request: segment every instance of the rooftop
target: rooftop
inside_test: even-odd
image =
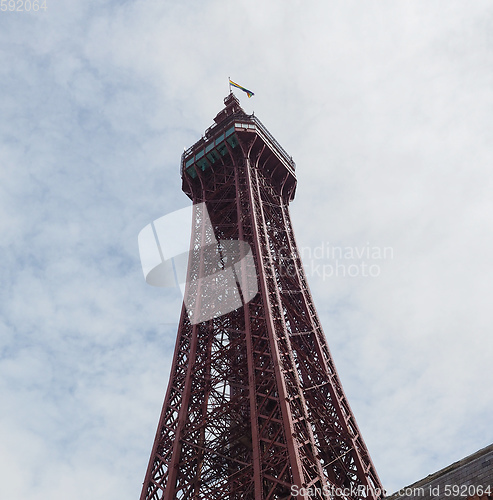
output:
[[[464,500],[477,494],[481,497],[479,486],[481,485],[483,492],[489,485],[493,493],[493,444],[492,444],[410,485],[403,488],[386,498],[389,499],[398,499],[417,498],[424,500],[442,498],[461,498]],[[455,490],[465,494],[454,495]],[[447,495],[446,485],[452,494]]]

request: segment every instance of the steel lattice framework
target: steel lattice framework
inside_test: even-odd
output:
[[[288,207],[296,189],[295,164],[255,116],[246,114],[232,93],[225,100],[225,106],[201,140],[183,154],[181,169],[184,190],[196,206],[205,201],[210,219],[209,226],[198,210],[193,220],[187,290],[196,311],[218,308],[229,291],[218,275],[214,290],[201,290],[201,277],[208,265],[203,249],[215,244],[221,254],[224,242],[238,240],[248,243],[253,255],[254,266],[247,263],[236,268],[244,276],[236,290],[243,298],[246,282],[259,289],[255,297],[238,309],[199,323],[191,320],[190,307],[183,306],[168,388],[140,500],[180,499],[257,500],[300,498],[382,498],[383,490],[339,380],[308,286],[294,238]],[[244,262],[245,249],[239,246],[239,262]],[[229,266],[226,255],[221,265]]]

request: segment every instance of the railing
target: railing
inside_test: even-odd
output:
[[[204,136],[190,147],[184,151],[181,157],[180,171],[180,175],[183,175],[185,164],[185,158],[189,156],[201,145],[205,145],[214,135],[215,130],[219,128],[224,129],[229,125],[237,121],[249,121],[254,123],[257,128],[274,147],[279,152],[281,157],[294,171],[297,165],[284,149],[263,124],[260,120],[253,115],[247,115],[241,116],[235,114],[218,124],[214,124],[205,131]]]
[[[260,120],[253,115],[250,115],[249,118],[253,120],[256,125],[269,140],[279,151],[290,166],[295,170],[296,165],[292,158],[284,149],[272,135],[268,130],[260,121]]]

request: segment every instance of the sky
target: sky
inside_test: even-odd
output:
[[[313,296],[344,388],[385,489],[391,493],[493,442],[492,416],[493,232],[493,148],[493,4],[488,0],[309,0],[97,1],[46,1],[46,10],[0,12],[0,499],[131,500],[140,493],[167,384],[182,299],[178,290],[155,288],[144,283],[137,243],[138,232],[153,220],[190,204],[181,190],[179,167],[182,148],[192,145],[211,124],[229,90],[228,77],[256,93],[250,100],[239,90],[242,107],[259,118],[297,163],[298,189],[290,210]]]

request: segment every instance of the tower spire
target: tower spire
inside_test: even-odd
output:
[[[218,124],[228,117],[234,114],[241,114],[246,115],[245,111],[241,107],[240,103],[237,97],[231,92],[224,99],[225,107],[218,113],[214,119],[214,122]]]

